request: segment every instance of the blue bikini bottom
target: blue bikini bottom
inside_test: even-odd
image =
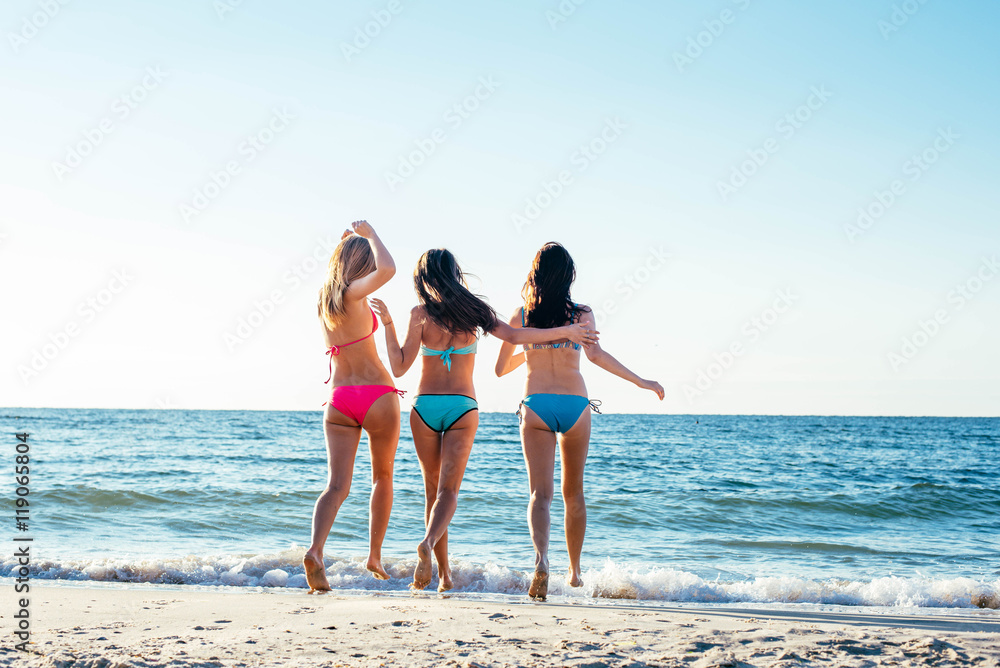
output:
[[[528,395],[522,400],[521,405],[529,407],[546,425],[550,431],[557,433],[565,433],[574,426],[588,406],[595,412],[600,413],[599,406],[601,402],[596,400],[592,401],[586,397],[578,395],[539,393]],[[520,421],[521,414],[519,405],[518,416]]]
[[[456,422],[467,413],[478,409],[478,404],[476,400],[464,395],[442,394],[421,394],[414,397],[412,408],[427,427],[437,432],[447,431]]]

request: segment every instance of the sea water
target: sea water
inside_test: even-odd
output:
[[[583,558],[585,587],[570,590],[557,575],[567,567],[560,498],[554,498],[551,552],[554,596],[661,601],[786,603],[945,608],[1000,607],[1000,419],[941,418],[595,415],[585,480],[588,516]],[[312,507],[328,475],[321,412],[2,409],[6,455],[12,466],[16,431],[31,434],[30,525],[23,535],[33,537],[31,576],[36,579],[246,587],[305,587],[300,557],[309,542]],[[526,523],[528,487],[515,415],[484,413],[448,534],[456,590],[486,594],[524,593],[535,559]],[[404,590],[412,576],[416,544],[423,536],[424,495],[421,476],[404,412],[394,480],[395,501],[382,555],[393,579],[379,582],[365,572],[370,461],[363,437],[350,496],[341,509],[325,548],[331,585],[340,590]],[[13,577],[17,560],[0,558],[0,576]]]

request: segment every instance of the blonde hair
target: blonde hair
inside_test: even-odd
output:
[[[329,261],[327,275],[319,296],[318,310],[320,318],[329,329],[335,328],[342,320],[346,312],[344,300],[344,294],[351,283],[375,271],[376,265],[373,252],[367,239],[356,235],[351,235],[341,241],[335,249]]]

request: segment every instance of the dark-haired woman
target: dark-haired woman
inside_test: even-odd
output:
[[[412,309],[404,343],[400,346],[389,311],[381,300],[370,300],[384,325],[388,357],[393,374],[398,377],[407,371],[419,355],[423,357],[420,380],[410,415],[410,425],[425,484],[426,504],[425,514],[426,532],[417,549],[418,562],[414,572],[413,589],[424,589],[432,579],[432,553],[438,564],[440,592],[453,587],[447,555],[447,529],[457,507],[457,496],[478,426],[478,408],[473,381],[473,370],[479,332],[491,333],[502,339],[518,343],[544,342],[566,337],[578,344],[596,343],[596,332],[584,324],[568,325],[557,330],[514,329],[500,320],[492,308],[469,290],[453,254],[445,249],[428,250],[420,259],[414,271],[414,284],[419,304]]]
[[[552,343],[524,345],[524,352],[514,355],[514,345],[507,343],[502,344],[496,367],[497,376],[503,376],[526,362],[527,368],[525,396],[518,409],[523,449],[529,480],[528,524],[535,551],[535,573],[528,592],[531,597],[544,601],[548,588],[549,562],[550,506],[554,491],[554,458],[557,436],[561,454],[566,543],[570,560],[568,584],[574,587],[582,586],[580,561],[586,526],[586,509],[583,490],[583,476],[591,431],[590,408],[597,409],[589,397],[580,369],[580,347],[570,340]],[[575,277],[575,266],[568,252],[559,243],[549,242],[538,251],[522,292],[524,305],[513,314],[509,324],[515,327],[553,328],[576,322],[595,328],[595,318],[590,308],[571,300],[570,289]],[[665,392],[658,382],[641,378],[596,344],[586,347],[586,355],[594,364],[642,388],[654,391],[662,401]]]

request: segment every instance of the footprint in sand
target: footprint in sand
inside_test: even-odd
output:
[[[318,610],[315,608],[304,607],[297,609],[288,611],[288,614],[305,614],[314,613]]]

